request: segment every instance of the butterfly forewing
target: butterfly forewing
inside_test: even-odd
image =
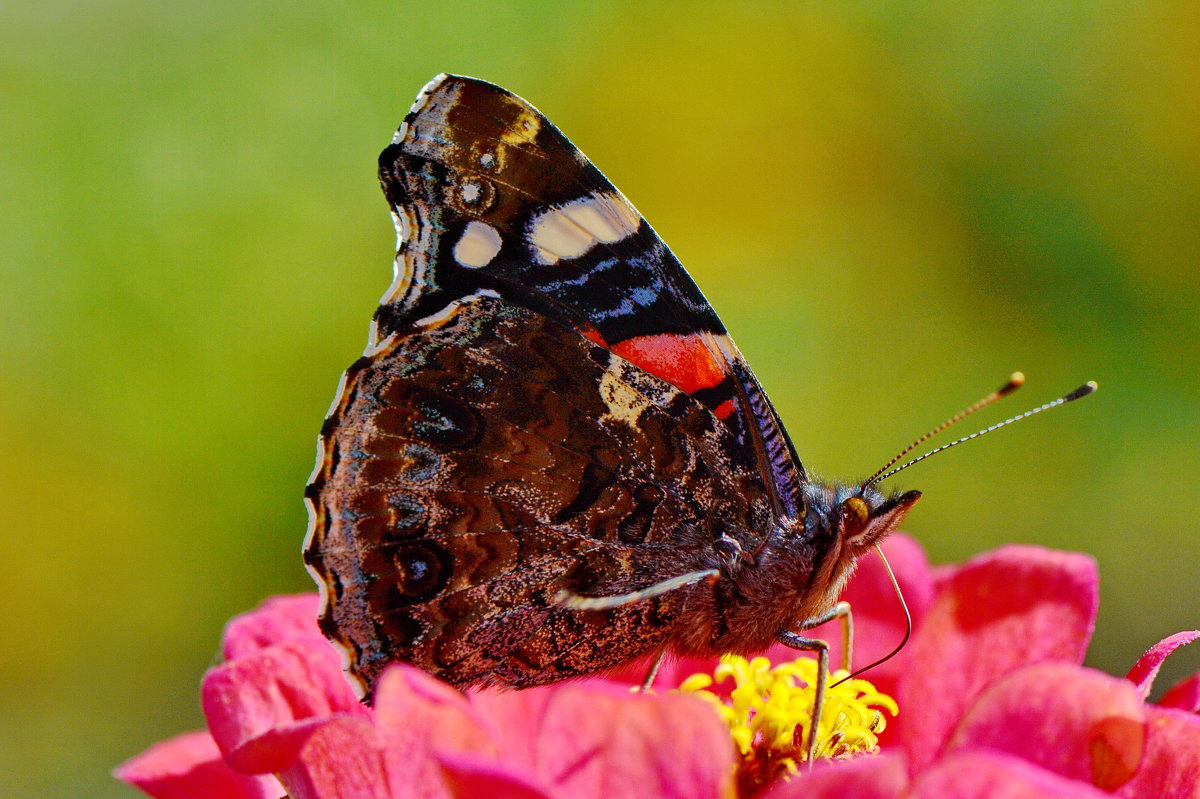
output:
[[[740,454],[763,474],[780,513],[799,516],[804,510],[798,493],[805,474],[776,413],[720,321],[682,265],[629,202],[549,120],[522,99],[490,83],[456,76],[439,76],[421,94],[391,145],[380,156],[380,180],[402,230],[396,282],[375,317],[379,337],[437,315],[454,300],[486,289],[575,327],[583,334],[697,398],[729,426],[742,445]]]

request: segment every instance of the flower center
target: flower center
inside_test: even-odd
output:
[[[742,795],[750,795],[780,776],[786,779],[804,762],[816,695],[817,661],[807,657],[772,667],[767,657],[748,659],[734,655],[724,656],[712,674],[694,674],[682,682],[680,692],[694,695],[711,704],[728,727],[741,757],[737,769]],[[886,726],[884,711],[894,716],[899,712],[894,699],[879,692],[867,680],[853,679],[834,685],[848,674],[842,669],[830,674],[816,736],[815,759],[846,758],[878,750],[878,735]],[[730,678],[734,684],[726,699],[707,689]]]

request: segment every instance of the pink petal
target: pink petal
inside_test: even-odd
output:
[[[763,794],[763,799],[883,799],[891,799],[902,796],[909,783],[907,768],[901,756],[884,754],[879,756],[864,756],[845,761],[827,761],[816,765],[812,771],[803,771],[795,775],[788,781],[778,781]]]
[[[115,769],[114,776],[157,799],[209,799],[216,796],[225,799],[279,799],[285,792],[277,780],[270,776],[247,776],[234,772],[225,764],[213,739],[207,731],[196,731],[183,734],[156,744]]]
[[[1135,684],[1143,698],[1147,698],[1164,660],[1176,649],[1200,638],[1200,631],[1193,630],[1176,633],[1162,640],[1148,649],[1129,672],[1126,678]]]
[[[215,667],[205,676],[202,687],[202,704],[212,735],[231,766],[246,773],[278,772],[281,758],[285,761],[292,757],[292,749],[310,732],[305,726],[292,724],[309,720],[319,721],[333,714],[368,717],[371,711],[359,702],[341,671],[341,663],[333,649],[279,645],[266,648]]]
[[[471,704],[481,716],[489,720],[492,729],[496,729],[495,738],[498,755],[504,762],[520,763],[532,773],[538,747],[538,739],[546,709],[554,693],[563,686],[547,686],[539,688],[517,691],[494,689],[481,690],[471,696]],[[576,681],[575,686],[597,685],[602,686],[615,684],[605,678]],[[629,684],[615,683],[622,690],[629,690]]]
[[[1166,691],[1159,702],[1159,706],[1181,709],[1190,712],[1200,712],[1200,673],[1196,673],[1177,683]]]
[[[1088,783],[1111,793],[1130,781],[1140,768],[1147,741],[1144,707],[1135,687],[1126,681],[1097,671],[1064,663],[1046,663],[1019,670],[983,693],[965,716],[947,748],[987,748],[1002,751],[1073,780]]]
[[[392,795],[388,789],[376,736],[370,720],[361,717],[339,716],[310,727],[310,732],[294,752],[294,760],[281,770],[279,777],[292,799],[389,799]]]
[[[223,637],[223,653],[226,660],[242,657],[265,647],[295,641],[310,642],[330,646],[318,629],[316,622],[319,610],[319,596],[311,592],[303,594],[277,596],[267,599],[255,610],[236,616],[227,623]]]
[[[1127,799],[1200,799],[1200,718],[1183,712],[1149,706],[1147,710],[1149,734],[1147,748],[1138,774],[1115,795]]]
[[[734,751],[727,731],[712,709],[693,697],[679,695],[645,696],[608,686],[592,684],[557,687],[545,710],[537,748],[537,773],[558,795],[578,799],[641,799],[650,796],[662,799],[715,799],[731,795]]]
[[[1089,784],[1070,780],[1021,760],[1001,753],[978,750],[965,750],[950,754],[935,763],[915,780],[911,792],[905,795],[906,799],[1110,799],[1110,794],[1100,791]]]
[[[497,749],[491,725],[463,694],[417,669],[406,665],[396,665],[383,672],[375,693],[375,725],[383,749],[388,781],[395,797],[439,799],[450,796],[437,755],[460,755],[489,763],[494,762]]]
[[[966,708],[982,690],[1020,666],[1047,661],[1081,662],[1092,631],[1098,602],[1096,563],[1088,556],[1024,546],[1008,546],[973,559],[946,574],[933,603],[910,645],[909,666],[901,681],[897,699],[904,718],[904,743],[912,768],[918,771],[933,760]]]
[[[452,755],[439,755],[438,759],[443,768],[446,783],[454,799],[543,799],[553,799],[553,795],[545,792],[529,778],[501,765],[485,763],[471,757]]]

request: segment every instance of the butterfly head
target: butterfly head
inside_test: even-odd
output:
[[[807,535],[838,553],[838,560],[851,562],[873,546],[897,527],[911,508],[921,496],[921,491],[885,494],[870,485],[813,482],[807,485],[805,526]]]
[[[886,495],[873,485],[812,480],[802,486],[804,509],[803,517],[790,520],[773,534],[758,559],[755,581],[741,592],[748,597],[749,618],[734,620],[751,626],[771,640],[779,629],[791,629],[797,620],[817,618],[831,608],[854,570],[859,557],[896,528],[921,495],[918,490]],[[767,614],[764,609],[769,606],[778,610],[779,614]]]

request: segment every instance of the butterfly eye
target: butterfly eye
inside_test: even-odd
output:
[[[842,502],[842,515],[844,526],[851,529],[856,529],[862,527],[867,521],[869,517],[869,509],[865,501],[858,497],[851,497]]]

